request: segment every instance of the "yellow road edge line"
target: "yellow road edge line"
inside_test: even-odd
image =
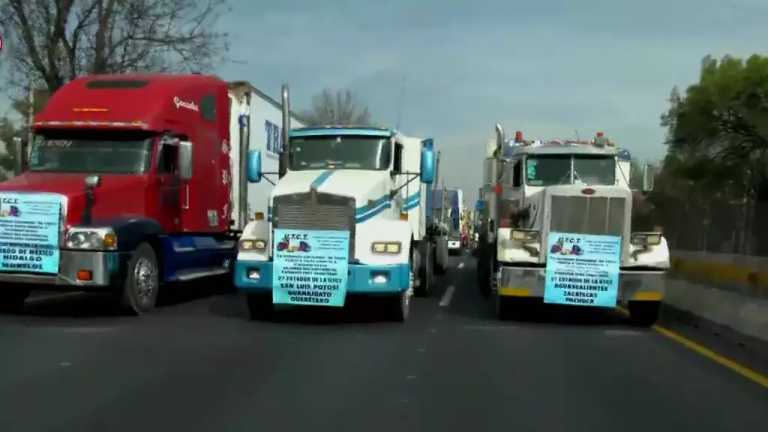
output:
[[[654,325],[653,329],[659,333],[669,338],[723,366],[764,387],[768,389],[768,376],[762,374],[752,369],[742,365],[733,360],[723,356],[685,337],[658,325]]]
[[[660,334],[709,359],[768,389],[768,376],[762,374],[748,367],[742,365],[731,359],[721,355],[671,330],[659,325],[655,325],[651,328]],[[620,305],[616,308],[623,314],[629,316],[629,311]]]

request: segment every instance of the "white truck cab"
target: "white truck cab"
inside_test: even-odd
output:
[[[551,232],[620,237],[620,268],[617,301],[628,305],[631,314],[638,323],[649,324],[655,321],[664,292],[663,274],[669,267],[669,249],[661,232],[634,232],[631,227],[632,193],[629,182],[630,168],[629,153],[618,148],[600,134],[592,141],[525,141],[519,131],[513,140],[505,140],[501,127],[497,126],[497,145],[489,150],[484,167],[484,186],[481,190],[482,208],[478,277],[484,292],[494,294],[499,316],[508,315],[528,299],[540,299],[544,297],[549,238]]]
[[[402,321],[408,317],[411,292],[428,293],[431,285],[433,246],[426,235],[426,208],[427,188],[434,175],[434,156],[431,141],[408,137],[390,129],[338,127],[315,127],[291,130],[287,148],[288,158],[287,172],[277,182],[271,193],[267,217],[260,217],[246,226],[241,237],[234,277],[236,286],[247,295],[252,318],[269,318],[275,304],[342,306],[346,295],[358,294],[385,297],[391,319]],[[335,233],[346,240],[339,255],[345,257],[331,264],[316,260],[302,268],[296,255],[284,255],[284,251],[308,249],[315,246],[298,244],[294,249],[288,237],[298,233],[308,235]],[[249,156],[249,181],[261,182],[260,153],[252,152]],[[315,275],[337,272],[332,284],[317,283]],[[286,278],[302,281],[297,287],[285,282]]]

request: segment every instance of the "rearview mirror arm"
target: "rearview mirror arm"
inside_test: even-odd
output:
[[[277,184],[276,183],[268,178],[267,175],[272,175],[280,177],[279,176],[279,172],[262,172],[261,174],[263,179],[264,179],[272,185],[274,186]]]
[[[409,175],[413,177],[409,178],[407,182],[395,189],[390,192],[390,199],[394,198],[394,197],[397,193],[416,179],[420,177],[420,173],[407,172],[403,172],[396,175]]]

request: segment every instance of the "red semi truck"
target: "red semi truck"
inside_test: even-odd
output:
[[[0,308],[9,309],[20,308],[31,289],[57,289],[75,291],[104,291],[113,293],[128,313],[140,314],[154,307],[161,283],[229,273],[236,251],[237,241],[232,229],[232,182],[230,158],[230,100],[227,83],[216,77],[200,75],[137,75],[95,75],[74,80],[56,92],[34,122],[34,141],[31,145],[28,168],[21,176],[0,184]]]

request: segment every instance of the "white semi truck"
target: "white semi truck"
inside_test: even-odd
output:
[[[408,318],[411,294],[426,295],[432,290],[433,256],[435,246],[426,232],[426,201],[435,170],[435,160],[432,140],[408,137],[391,129],[340,127],[291,128],[285,151],[284,168],[270,196],[267,217],[258,217],[246,226],[242,235],[234,274],[235,286],[246,293],[251,319],[271,319],[276,304],[328,306],[343,306],[347,295],[381,296],[390,319],[402,322]],[[253,150],[249,155],[248,180],[256,184],[270,174],[261,171],[261,153]]]
[[[507,140],[501,126],[496,125],[496,143],[489,146],[484,164],[484,184],[481,189],[478,281],[484,294],[493,294],[499,318],[522,312],[526,306],[545,298],[545,281],[550,277],[547,259],[552,250],[579,254],[580,249],[551,245],[550,233],[564,234],[572,238],[587,235],[616,240],[619,266],[616,303],[627,305],[633,322],[648,326],[656,321],[664,291],[663,275],[669,267],[669,252],[666,240],[660,232],[636,232],[632,230],[632,191],[629,184],[630,168],[629,152],[618,148],[600,133],[592,141],[525,141],[520,131],[513,139]],[[596,294],[573,291],[569,295],[586,297],[584,303],[588,304]],[[650,186],[647,170],[643,169],[643,189],[648,190]],[[577,273],[572,280],[584,282]]]

